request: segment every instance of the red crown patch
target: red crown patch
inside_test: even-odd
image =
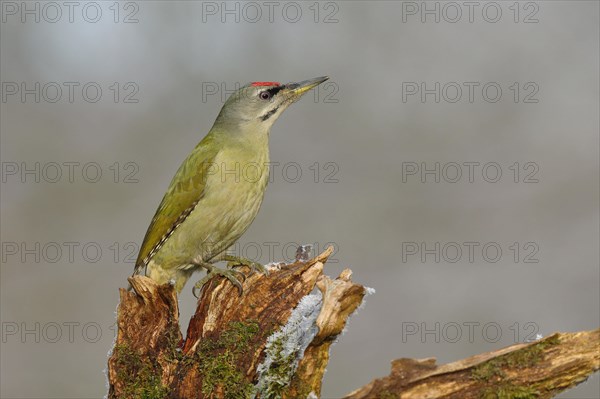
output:
[[[279,86],[282,85],[278,82],[253,82],[252,81],[251,86]]]

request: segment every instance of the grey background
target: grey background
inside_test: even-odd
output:
[[[98,398],[106,393],[104,370],[113,339],[118,288],[124,286],[133,266],[127,258],[130,241],[139,244],[157,205],[180,162],[210,128],[222,104],[220,95],[206,95],[206,86],[225,84],[228,89],[255,80],[295,81],[329,74],[332,84],[292,106],[274,126],[271,136],[271,160],[301,165],[302,177],[294,184],[295,169],[276,168],[260,214],[241,242],[237,252],[267,262],[292,257],[294,243],[314,243],[322,250],[329,241],[338,248],[326,272],[335,276],[346,266],[353,269],[355,281],[376,289],[333,348],[322,397],[336,398],[388,372],[391,359],[437,357],[440,364],[519,342],[536,335],[598,328],[599,322],[599,258],[598,251],[599,7],[596,1],[546,1],[519,5],[519,21],[515,24],[513,2],[499,2],[503,17],[494,24],[483,19],[481,2],[469,23],[466,7],[456,23],[404,14],[405,3],[388,1],[320,3],[318,22],[314,23],[314,2],[299,3],[303,14],[294,24],[295,13],[280,2],[270,23],[264,5],[262,18],[252,24],[250,10],[236,23],[233,16],[204,15],[202,2],[137,2],[136,23],[121,23],[125,15],[136,9],[120,7],[119,23],[113,23],[112,2],[99,2],[103,17],[95,24],[81,18],[82,2],[69,23],[67,14],[55,23],[5,14],[1,27],[1,81],[21,83],[95,82],[104,90],[98,103],[86,102],[79,87],[71,104],[66,93],[55,103],[29,96],[10,95],[1,104],[1,155],[5,174],[11,166],[46,167],[47,176],[4,175],[1,196],[3,259],[1,270],[1,396],[7,398]],[[401,175],[404,162],[440,163],[497,162],[504,174],[498,183],[485,182],[479,166],[471,184],[465,173],[457,183]],[[449,83],[480,82],[472,103],[468,101],[466,88],[458,102],[410,96],[403,102],[403,82]],[[479,242],[472,263],[464,251],[457,263],[403,253],[403,242],[425,243],[428,248],[449,243]],[[599,398],[598,375],[561,398]],[[62,177],[52,184],[52,163],[80,162],[70,183],[65,166]],[[502,99],[493,103],[482,98],[481,86],[493,81],[502,88]],[[104,173],[97,183],[84,180],[81,166],[94,161]],[[180,298],[182,319],[189,319],[195,304],[188,286]],[[495,264],[481,256],[484,243],[496,243],[504,252]],[[46,248],[37,262],[32,255],[12,254],[12,244]],[[535,162],[537,183],[523,183],[526,162]],[[528,81],[538,88],[537,103],[522,102]],[[136,103],[122,102],[128,81],[137,86]],[[407,335],[407,327],[435,330],[437,322],[439,334]],[[524,263],[524,256],[537,246],[536,263]],[[509,85],[518,82],[522,95],[516,103]],[[122,89],[117,103],[109,86],[116,81]],[[516,184],[510,167],[517,161],[522,172]],[[117,162],[121,173],[116,184],[110,166]],[[516,263],[510,246],[516,241],[521,249]],[[78,243],[71,260],[66,249],[69,241]],[[123,183],[125,175],[133,171],[137,183]],[[321,172],[317,180],[311,167],[317,161]],[[97,262],[92,262],[96,246],[103,251]],[[532,12],[538,23],[522,22]],[[474,326],[473,340],[469,339],[469,322]],[[335,183],[324,179],[333,170]],[[39,332],[21,336],[24,328]],[[323,22],[331,12],[336,22]],[[65,250],[57,256],[53,244]],[[115,260],[114,243],[121,249]],[[93,167],[85,176],[94,179]]]

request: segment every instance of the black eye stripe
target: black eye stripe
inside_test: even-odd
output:
[[[282,86],[278,86],[267,90],[271,95],[272,97],[276,95],[283,87]]]
[[[268,119],[275,113],[276,113],[279,108],[279,106],[278,106],[273,109],[269,111],[265,114],[259,117],[262,121],[266,121]]]

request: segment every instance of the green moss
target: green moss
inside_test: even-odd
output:
[[[545,349],[559,344],[560,342],[560,338],[558,333],[555,334],[547,338],[541,342],[537,344],[541,349]]]
[[[558,335],[554,335],[543,341],[537,344],[530,346],[526,349],[507,354],[507,365],[511,367],[522,368],[533,366],[541,360],[543,356],[544,350],[559,343]]]
[[[287,356],[283,354],[284,352],[283,348],[285,336],[282,335],[279,339],[273,341],[267,351],[267,356],[271,356],[272,362],[266,374],[260,378],[270,382],[265,388],[261,390],[261,395],[266,399],[272,399],[281,398],[283,394],[287,389],[290,380],[294,374],[297,363],[296,353],[291,353]]]
[[[397,399],[400,397],[394,393],[393,393],[388,390],[386,390],[381,392],[379,398],[382,399]]]
[[[167,341],[164,345],[160,344],[157,346],[165,348],[163,355],[166,360],[174,362],[183,360],[183,356],[179,346],[181,338],[177,324],[168,331],[167,331],[163,339]]]
[[[500,378],[504,378],[505,374],[501,368],[502,363],[496,360],[491,360],[475,367],[470,374],[472,378],[478,381],[489,381],[495,377]]]
[[[149,363],[149,360],[144,361],[138,353],[127,345],[116,345],[114,351],[118,368],[118,379],[123,382],[123,397],[128,398],[155,399],[166,398],[168,391],[167,387],[163,386],[161,382],[161,378],[162,370],[160,365]]]
[[[499,382],[507,378],[503,368],[508,368],[517,370],[533,366],[542,360],[545,350],[559,343],[560,339],[556,335],[548,338],[541,342],[531,345],[524,349],[509,353],[484,363],[474,368],[471,373],[471,377],[476,380],[486,382],[490,382],[495,385],[483,389],[479,398],[486,399],[534,399],[540,396],[540,392],[533,387],[527,387],[510,384],[510,382]]]
[[[506,385],[486,388],[481,394],[481,399],[535,399],[539,397],[539,392],[533,388],[529,387],[513,386],[508,384]]]
[[[307,398],[309,395],[313,390],[311,386],[307,383],[296,378],[293,378],[288,391],[286,392],[295,392],[298,398]]]
[[[471,377],[479,381],[489,381],[495,378],[504,378],[505,374],[502,368],[507,368],[520,369],[533,366],[539,362],[543,356],[544,350],[559,343],[559,339],[556,334],[541,342],[520,350],[509,353],[479,365],[472,370]]]
[[[205,396],[209,396],[216,390],[222,393],[224,398],[231,399],[251,398],[255,390],[252,383],[238,367],[238,361],[241,355],[247,352],[249,344],[259,331],[259,324],[253,321],[248,323],[236,322],[230,323],[229,328],[216,339],[206,339],[201,342],[197,354],[197,360],[202,377],[202,392]]]

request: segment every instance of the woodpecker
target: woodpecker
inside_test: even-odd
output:
[[[219,275],[228,278],[242,292],[241,279],[246,277],[234,268],[228,269],[217,268],[214,264],[220,261],[228,261],[231,266],[246,264],[253,271],[266,272],[265,267],[256,262],[226,254],[228,250],[250,226],[259,211],[267,185],[269,170],[269,134],[274,123],[287,107],[301,98],[303,94],[325,81],[329,77],[321,77],[296,83],[281,84],[277,82],[253,82],[242,87],[227,99],[209,132],[199,143],[183,162],[174,176],[146,232],[136,263],[133,275],[144,274],[161,284],[172,283],[179,294],[194,270],[206,269],[207,275],[196,283],[193,289],[194,295],[212,276]]]

